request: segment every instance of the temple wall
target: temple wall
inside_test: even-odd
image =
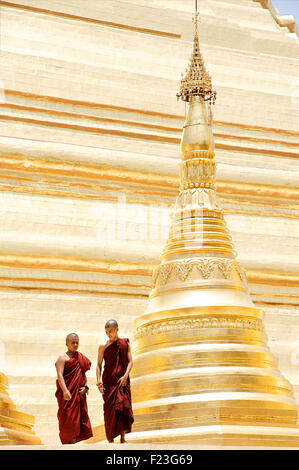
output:
[[[157,264],[168,233],[170,212],[179,188],[179,145],[184,116],[184,105],[176,99],[181,74],[189,59],[193,34],[191,23],[194,0],[92,0],[63,2],[59,0],[16,0],[12,3],[0,1],[0,305],[0,337],[4,350],[1,370],[8,378],[10,395],[20,411],[36,415],[36,433],[44,443],[58,443],[56,418],[55,379],[55,359],[64,349],[65,335],[73,330],[80,334],[80,350],[91,359],[89,407],[92,424],[96,425],[102,417],[102,402],[95,385],[95,366],[98,343],[106,340],[102,329],[106,320],[114,316],[121,323],[120,335],[133,338],[133,319],[145,312],[153,267]],[[202,4],[200,32],[201,49],[217,93],[214,117],[217,170],[217,191],[240,262],[246,270],[249,287],[254,303],[265,311],[265,324],[270,347],[279,360],[281,371],[293,383],[299,403],[299,382],[298,255],[299,241],[298,90],[299,50],[298,37],[277,24],[269,10],[253,0],[208,0]]]

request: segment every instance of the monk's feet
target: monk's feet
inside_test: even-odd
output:
[[[107,442],[110,444],[113,444],[114,442],[114,440],[112,440]]]

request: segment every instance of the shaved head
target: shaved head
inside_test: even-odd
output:
[[[111,319],[107,321],[105,325],[105,330],[106,334],[108,337],[110,342],[116,341],[118,338],[118,324],[116,320],[112,319]]]
[[[66,342],[67,344],[70,340],[75,339],[79,339],[78,335],[75,333],[71,333],[67,335],[66,338]]]
[[[111,328],[115,329],[113,328],[118,328],[118,324],[116,320],[112,319],[110,320],[108,320],[105,325],[105,329]]]

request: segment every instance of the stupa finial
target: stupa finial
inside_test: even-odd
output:
[[[216,92],[212,90],[211,78],[205,67],[202,55],[201,54],[199,46],[198,28],[198,24],[200,21],[200,14],[197,10],[197,0],[195,0],[195,11],[193,21],[195,26],[193,46],[193,52],[189,64],[181,81],[180,91],[177,95],[178,100],[180,98],[184,101],[189,102],[192,96],[202,96],[204,100],[214,104],[216,97]]]

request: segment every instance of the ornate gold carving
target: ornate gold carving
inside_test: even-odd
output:
[[[251,329],[264,332],[264,327],[261,319],[253,318],[214,317],[213,317],[206,317],[202,318],[194,318],[174,319],[166,321],[148,324],[137,328],[134,340],[136,340],[147,335],[154,335],[171,331],[190,329],[215,328],[234,328]]]
[[[193,95],[201,96],[204,100],[214,104],[216,97],[216,93],[212,89],[211,78],[205,67],[199,46],[198,29],[198,18],[195,14],[195,31],[193,45],[193,53],[190,60],[189,65],[184,76],[181,81],[180,92],[177,94],[177,98],[189,102]]]
[[[210,276],[215,267],[215,259],[202,259],[201,258],[200,263],[196,263],[196,267],[198,271],[200,271],[201,274],[204,279],[208,279]]]
[[[215,154],[212,150],[192,150],[188,151],[185,151],[182,155],[181,153],[181,158],[185,161],[179,164],[181,164],[181,165],[185,162],[186,164],[189,160],[193,160],[194,161],[196,159],[200,160],[201,159],[206,159],[210,160],[214,158]]]
[[[220,204],[212,183],[206,182],[197,183],[185,184],[180,187],[181,191],[177,199],[174,211],[187,206],[192,206],[192,208],[199,208],[203,210],[206,209],[219,211],[223,210]],[[217,218],[221,215],[217,213]]]
[[[210,157],[209,159],[203,158],[195,158],[182,161],[180,165],[181,165],[181,186],[200,187],[214,187],[213,185],[215,177],[216,169],[216,164]]]
[[[226,279],[230,279],[233,271],[237,272],[241,282],[246,284],[246,275],[244,270],[236,260],[221,258],[202,258],[200,259],[192,259],[162,264],[155,269],[152,278],[152,288],[155,288],[158,278],[159,278],[161,284],[166,285],[172,275],[180,281],[185,281],[195,266],[203,279],[208,279],[217,267],[219,272]]]
[[[177,276],[181,281],[185,281],[187,278],[193,267],[191,263],[185,262],[184,262],[179,264],[179,263],[175,265],[175,272]],[[166,282],[165,283],[166,285]]]

